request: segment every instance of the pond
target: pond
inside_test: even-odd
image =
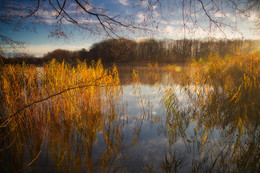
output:
[[[4,122],[8,113],[8,109],[2,106],[1,133],[1,171],[6,172],[259,172],[260,162],[259,118],[249,117],[245,124],[243,119],[234,117],[230,112],[235,111],[233,106],[226,106],[225,99],[216,98],[211,104],[201,103],[207,99],[208,93],[216,90],[213,86],[205,85],[185,84],[181,79],[181,72],[186,67],[179,67],[175,70],[169,70],[169,67],[134,67],[137,76],[133,76],[133,67],[118,66],[118,71],[120,83],[117,87],[100,86],[97,91],[95,84],[79,88],[75,87],[43,101],[36,103],[18,113],[20,118],[12,119],[16,122],[13,126],[8,122]],[[36,101],[30,97],[45,89],[42,85],[45,81],[38,81],[37,91],[24,88],[26,99],[17,105],[13,105],[16,111],[23,106]],[[45,90],[47,96],[52,95]],[[46,98],[39,94],[39,98]],[[44,69],[39,70],[44,74]],[[17,96],[16,100],[22,99]]]

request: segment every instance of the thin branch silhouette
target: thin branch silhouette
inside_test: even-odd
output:
[[[97,81],[103,78],[101,77],[97,79],[96,80],[94,83],[86,85],[81,85],[73,87],[70,87],[57,93],[51,95],[42,99],[38,100],[26,105],[26,106],[23,107],[18,110],[13,114],[11,115],[5,120],[4,121],[0,126],[0,128],[6,127],[11,121],[11,118],[15,116],[25,109],[30,107],[38,103],[40,103],[50,99],[54,97],[62,94],[68,91],[76,89],[84,88],[94,86],[101,87],[116,86],[120,86],[125,85],[130,81],[130,77],[127,81],[129,81],[122,84],[115,84],[117,85],[112,84],[104,85],[100,84],[96,84]]]

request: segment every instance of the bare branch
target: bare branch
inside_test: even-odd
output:
[[[147,0],[130,3],[128,5],[134,12],[127,13],[123,11],[116,13],[111,9],[107,10],[97,5],[92,4],[87,0],[38,0],[32,5],[27,2],[22,5],[24,3],[12,1],[3,1],[4,9],[0,14],[0,23],[13,27],[14,32],[24,29],[33,30],[37,31],[38,24],[48,26],[54,22],[55,26],[50,32],[53,37],[57,32],[57,38],[66,38],[67,33],[73,35],[74,31],[70,27],[72,26],[79,31],[89,34],[96,34],[108,37],[121,37],[125,34],[131,32],[139,31],[147,36],[152,36],[148,34],[156,33],[161,34],[161,29],[167,25],[173,25],[178,24],[182,30],[184,38],[190,33],[195,33],[197,28],[201,29],[206,32],[210,33],[213,25],[218,30],[226,37],[226,31],[233,31],[237,32],[238,16],[242,21],[245,17],[249,18],[252,12],[259,14],[259,0],[247,0],[243,1],[235,0],[223,0],[219,1],[215,0],[185,0],[179,1]],[[140,21],[137,20],[139,11],[141,15]],[[172,20],[177,20],[179,23],[172,24]],[[259,22],[256,21],[256,28],[259,28]],[[197,17],[202,15],[206,18],[201,19]],[[209,22],[209,25],[205,26],[205,22]],[[0,38],[4,40],[4,33]],[[220,16],[216,17],[217,12]],[[27,24],[35,24],[30,26]]]
[[[101,77],[97,79],[91,84],[79,85],[72,87],[70,87],[59,92],[42,99],[35,101],[27,105],[26,105],[18,110],[13,114],[8,117],[1,125],[0,123],[0,128],[4,128],[5,127],[9,124],[12,119],[12,117],[14,117],[20,113],[22,111],[36,104],[46,101],[64,93],[71,90],[80,89],[89,87],[93,86],[100,87],[105,87],[122,86],[128,84],[129,81],[126,82],[122,84],[118,84],[116,85],[112,83],[105,85],[96,83],[103,78]]]
[[[66,2],[66,0],[64,0],[62,7],[60,5],[59,0],[56,0],[60,8],[60,11],[56,18],[57,19],[59,17],[62,12],[63,10],[64,12],[63,8],[64,9]]]
[[[205,7],[207,7],[203,5],[205,4],[201,1],[203,0],[198,0],[200,3],[204,12],[205,12],[205,14],[211,22],[212,22],[216,25],[219,30],[220,28],[220,30],[223,34],[226,38],[226,34],[225,33],[220,26],[218,21],[214,20],[209,14]]]
[[[51,0],[49,0],[49,2],[51,5],[55,10],[58,14],[57,16],[59,16],[59,15],[65,18],[67,21],[72,23],[78,25],[78,22],[72,18],[67,14],[64,12],[65,13],[67,17],[66,17],[60,13],[60,12],[54,5]],[[67,19],[68,16],[69,19]]]
[[[36,9],[26,16],[22,17],[25,18],[27,18],[35,14],[38,10],[40,6],[40,0],[38,0]]]
[[[1,39],[4,44],[2,45],[0,45],[0,53],[2,53],[3,49],[3,47],[7,45],[8,46],[14,50],[14,52],[18,52],[17,48],[20,48],[24,46],[24,42],[17,41],[12,39],[9,37],[5,36],[1,34],[0,35],[0,41]]]

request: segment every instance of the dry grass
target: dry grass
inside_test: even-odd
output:
[[[198,147],[198,154],[204,153],[204,158],[211,157],[209,153],[213,153],[215,160],[212,161],[212,168],[219,163],[221,168],[222,166],[237,163],[234,169],[239,172],[247,170],[259,170],[259,159],[251,159],[258,158],[259,151],[259,139],[260,93],[260,51],[248,54],[241,53],[223,58],[218,55],[211,55],[207,61],[195,61],[189,65],[189,69],[184,76],[183,80],[184,85],[183,94],[190,96],[188,102],[191,106],[185,109],[176,95],[174,88],[166,92],[163,102],[167,113],[167,118],[173,122],[167,124],[168,134],[172,141],[176,141],[181,137],[185,140],[187,137],[185,131],[191,122],[196,122],[196,126],[194,130]],[[215,141],[213,133],[219,133],[222,142]],[[213,147],[223,148],[216,157],[214,154]]]
[[[8,172],[11,171],[21,171],[27,167],[32,165],[38,158],[45,142],[48,141],[48,153],[54,158],[58,171],[64,164],[71,169],[79,169],[82,161],[81,157],[85,155],[86,166],[89,172],[93,172],[92,153],[92,148],[96,141],[98,132],[103,130],[103,137],[107,147],[102,156],[102,169],[106,169],[108,163],[110,158],[117,154],[120,146],[122,126],[118,119],[118,112],[123,109],[118,99],[122,93],[118,73],[116,67],[109,71],[105,70],[100,61],[89,66],[84,62],[79,62],[75,68],[65,63],[59,63],[53,60],[41,68],[38,68],[32,65],[4,65],[1,70],[1,115],[0,119],[1,127],[1,155],[0,160],[4,162],[4,156],[7,155],[13,160],[10,160],[11,165],[5,165],[4,170]],[[111,144],[111,138],[116,141]],[[22,161],[20,157],[26,157]]]

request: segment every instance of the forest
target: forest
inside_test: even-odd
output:
[[[10,58],[2,57],[3,63],[6,64],[21,64],[24,62],[27,64],[41,65],[48,62],[53,59],[55,59],[59,62],[65,61],[70,64],[76,64],[78,60],[90,63],[94,60],[95,61],[101,60],[105,64],[112,64],[114,63],[119,64],[123,63],[146,64],[150,62],[165,63],[178,63],[182,64],[200,59],[205,61],[210,54],[217,54],[224,58],[227,54],[232,55],[237,52],[249,53],[260,48],[260,40],[245,40],[239,39],[235,40],[223,39],[222,40],[218,39],[191,40],[185,39],[178,40],[166,39],[161,40],[149,39],[144,39],[137,42],[137,41],[126,39],[108,39],[92,45],[89,50],[83,49],[77,51],[73,51],[58,49],[47,53],[39,58],[24,55],[22,56],[17,56]]]
[[[260,28],[260,0],[172,0],[104,0],[100,1],[88,0],[2,0],[0,4],[0,155],[0,172],[19,172],[23,173],[32,172],[106,172],[133,173],[153,172],[228,173],[239,172],[260,173]]]

